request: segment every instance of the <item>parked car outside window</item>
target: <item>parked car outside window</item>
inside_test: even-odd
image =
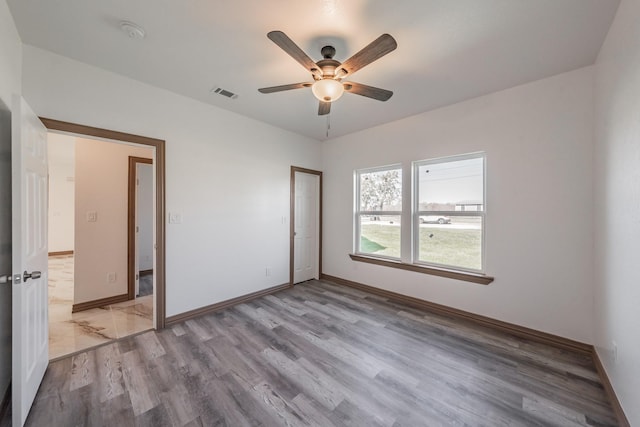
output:
[[[423,224],[427,223],[436,224],[450,224],[451,222],[451,218],[446,216],[431,215],[429,216],[421,216],[420,219],[420,223]]]

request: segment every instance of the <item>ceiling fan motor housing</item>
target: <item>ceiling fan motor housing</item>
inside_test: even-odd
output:
[[[322,78],[334,78],[336,74],[336,69],[342,64],[338,61],[333,59],[323,59],[319,61],[318,60],[317,64],[320,68],[322,72]]]

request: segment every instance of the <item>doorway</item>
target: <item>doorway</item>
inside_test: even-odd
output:
[[[152,292],[147,292],[149,323],[145,329],[164,327],[165,317],[165,306],[164,297],[165,293],[164,272],[165,252],[164,229],[164,141],[58,121],[40,118],[48,130],[71,134],[80,138],[87,137],[101,142],[116,145],[137,146],[149,150],[150,155],[136,156],[149,158],[147,165],[152,173],[151,182],[155,181],[155,189],[150,196],[152,206],[150,210],[152,224],[148,232],[151,236],[152,246],[150,254],[143,255],[148,264],[151,257],[151,268],[144,268],[152,275],[146,279],[152,284]],[[111,306],[113,310],[119,310],[118,315],[128,312],[141,319],[144,314],[135,312],[144,308],[138,300],[129,300],[130,288],[129,279],[130,273],[129,252],[130,244],[127,239],[124,244],[127,249],[117,251],[124,252],[126,264],[122,272],[110,277],[111,272],[100,278],[107,283],[112,279],[125,280],[124,294],[114,296],[116,300],[124,301]],[[90,335],[111,337],[108,331],[95,328],[87,320],[85,315],[88,313],[80,303],[75,306],[78,316],[74,321]],[[83,211],[81,220],[101,222],[101,212]],[[122,204],[127,211],[123,224],[123,231],[126,240],[128,236],[129,211],[126,200]],[[128,179],[127,172],[130,167],[127,156],[125,160],[125,193]],[[73,264],[73,254],[66,254],[69,259],[58,264]],[[126,320],[119,323],[123,333]],[[134,299],[138,292],[133,288]],[[102,308],[103,318],[107,313]],[[116,320],[111,323],[118,327]],[[103,215],[109,215],[106,210]]]
[[[319,279],[322,272],[322,172],[293,166],[291,170],[290,245],[290,281],[291,285],[314,279]]]
[[[127,237],[128,259],[127,263],[128,291],[128,299],[131,300],[153,294],[153,230],[154,226],[153,209],[153,160],[148,158],[129,156],[128,163],[128,222],[127,227],[128,233]]]

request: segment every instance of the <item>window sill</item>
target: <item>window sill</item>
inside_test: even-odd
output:
[[[404,263],[397,261],[386,260],[378,258],[353,254],[349,254],[350,258],[354,261],[367,263],[405,270],[426,274],[449,278],[475,283],[483,285],[487,285],[494,281],[494,277],[478,273],[463,272],[425,266]]]

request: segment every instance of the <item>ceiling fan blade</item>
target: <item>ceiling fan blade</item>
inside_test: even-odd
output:
[[[319,71],[318,67],[314,61],[301,49],[282,31],[272,31],[267,34],[267,37],[271,40],[305,68],[313,74]]]
[[[343,85],[345,91],[363,96],[381,101],[387,101],[393,94],[393,92],[388,90],[383,89],[358,83],[352,82],[345,82]]]
[[[347,75],[351,75],[360,69],[389,53],[397,48],[397,42],[390,34],[383,34],[375,40],[348,59],[341,64],[340,68],[346,70]]]
[[[321,101],[319,102],[318,115],[323,116],[321,115],[326,115],[330,113],[331,106],[331,102],[327,102]]]
[[[313,83],[294,83],[296,84],[291,84],[269,87],[263,88],[259,88],[258,91],[265,94],[283,91],[308,87],[311,87]]]

